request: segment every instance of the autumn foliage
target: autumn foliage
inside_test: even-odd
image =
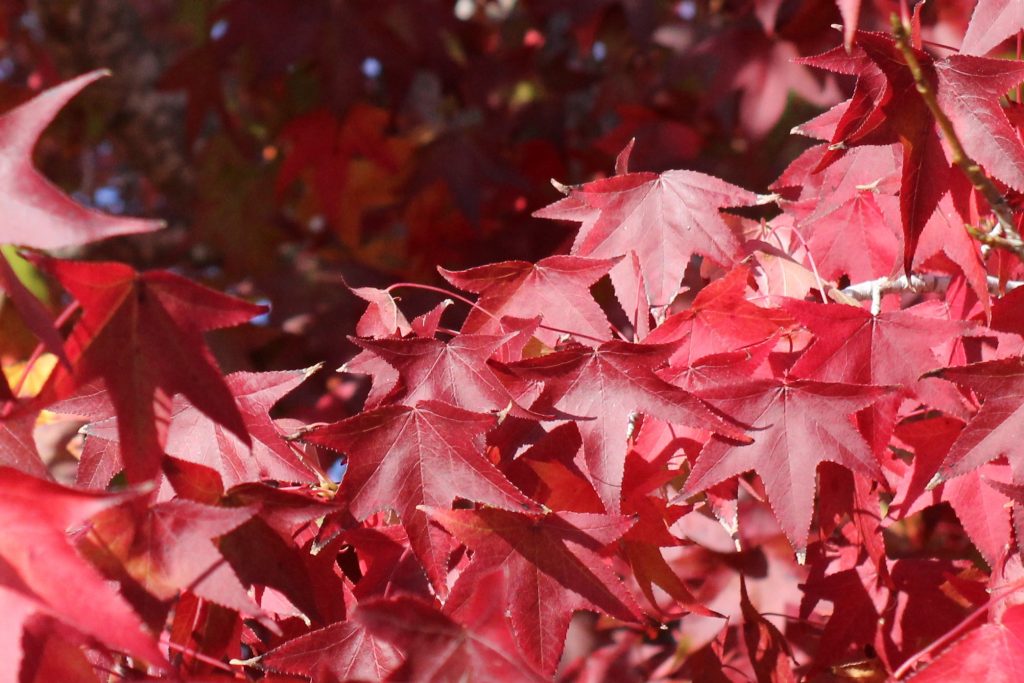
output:
[[[0,683],[143,681],[886,681],[1019,681],[1024,670],[1024,78],[1024,7],[1015,0],[874,0],[391,2],[236,0],[190,3],[9,3],[0,46],[0,290]],[[133,70],[146,56],[160,71]]]

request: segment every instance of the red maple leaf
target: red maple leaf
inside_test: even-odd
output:
[[[281,432],[269,415],[270,409],[283,397],[308,378],[319,366],[304,370],[258,373],[240,372],[227,375],[224,379],[240,410],[246,431],[252,440],[250,448],[234,434],[190,404],[179,395],[173,404],[165,451],[170,456],[210,467],[220,473],[225,489],[239,484],[269,479],[287,482],[317,482],[317,474],[293,449],[284,439]]]
[[[941,364],[932,349],[949,339],[966,331],[968,326],[962,322],[919,315],[914,308],[876,314],[860,307],[799,301],[787,298],[781,307],[815,335],[815,340],[790,371],[795,376],[827,382],[879,385],[898,385],[912,392],[921,375]],[[900,363],[891,362],[898,355]]]
[[[900,251],[898,208],[899,175],[901,166],[898,147],[893,145],[855,147],[822,170],[816,168],[830,152],[827,145],[819,145],[808,150],[790,165],[773,187],[781,190],[788,187],[799,188],[799,195],[793,200],[780,200],[780,205],[786,213],[793,216],[796,228],[803,238],[821,276],[831,280],[845,273],[855,281],[887,276],[894,271]]]
[[[439,267],[439,272],[455,287],[479,294],[480,298],[462,326],[462,333],[496,334],[504,332],[499,320],[504,316],[531,318],[542,312],[544,324],[550,329],[540,329],[534,335],[551,346],[565,333],[578,333],[584,342],[589,338],[610,339],[610,327],[605,314],[590,293],[589,288],[615,265],[616,259],[600,259],[575,256],[551,256],[534,264],[521,261],[507,261],[461,271],[449,271]]]
[[[378,638],[383,638],[397,645],[405,655],[405,660],[392,675],[392,679],[417,683],[473,680],[536,683],[547,680],[520,654],[501,601],[494,598],[506,593],[506,575],[500,567],[478,578],[471,591],[461,582],[446,601],[443,613],[420,599],[404,596],[361,603],[355,618]]]
[[[15,244],[41,249],[52,249],[78,245],[117,235],[152,231],[163,227],[163,222],[111,216],[78,204],[39,173],[32,163],[32,153],[41,134],[62,108],[85,87],[109,72],[99,70],[80,76],[48,90],[0,117],[0,149],[4,149],[0,169],[0,243]]]
[[[198,596],[250,616],[258,616],[262,614],[212,541],[236,528],[252,517],[256,511],[253,507],[217,507],[180,499],[174,499],[151,506],[141,515],[129,507],[118,508],[97,517],[86,543],[95,545],[95,553],[108,553],[119,560],[127,574],[136,580],[141,587],[161,601],[169,601],[186,589]]]
[[[218,473],[223,487],[230,488],[239,484],[269,479],[287,482],[317,482],[316,472],[294,452],[268,414],[273,405],[307,378],[318,366],[304,371],[285,371],[261,373],[233,373],[224,378],[240,410],[251,444],[247,445],[237,436],[193,406],[181,395],[175,396],[171,409],[164,452],[180,460],[211,468]],[[93,422],[82,429],[85,435],[118,443],[118,419]],[[108,452],[107,457],[119,457]]]
[[[932,482],[937,483],[965,474],[1002,455],[1006,456],[1010,463],[1015,483],[1024,483],[1024,445],[1020,437],[1019,421],[1024,407],[1024,361],[1016,356],[1004,359],[982,362],[960,367],[945,368],[931,372],[929,376],[943,378],[975,392],[984,402],[951,447]]]
[[[567,197],[536,212],[534,216],[582,223],[571,252],[580,256],[607,258],[624,256],[633,251],[638,257],[647,290],[647,299],[651,305],[667,305],[674,299],[690,256],[698,253],[720,264],[730,264],[742,257],[739,240],[719,214],[719,208],[755,205],[759,200],[754,194],[717,178],[693,171],[675,170],[662,173],[628,173],[570,188]],[[620,291],[620,297],[628,301],[634,299]],[[624,270],[626,282],[633,279]],[[622,263],[613,270],[613,283],[617,271]]]
[[[943,267],[941,259],[942,255],[954,264],[963,274],[974,293],[982,302],[983,306],[988,309],[990,305],[990,297],[987,280],[987,273],[978,243],[964,228],[965,221],[956,210],[951,195],[946,195],[940,202],[937,210],[925,226],[920,238],[913,265],[914,270],[933,269],[929,266],[948,272],[956,272],[951,267]]]
[[[350,160],[357,156],[362,156],[389,170],[395,170],[398,164],[385,140],[388,115],[386,111],[366,104],[360,104],[351,108],[342,122],[326,108],[317,109],[294,119],[281,131],[280,137],[287,151],[278,173],[275,190],[280,194],[304,173],[309,173],[312,188],[329,222],[336,220],[342,199],[340,191],[348,182]]]
[[[58,366],[41,395],[48,401],[69,396],[92,379],[102,377],[118,416],[118,427],[126,474],[130,482],[146,481],[157,473],[163,454],[164,437],[156,425],[165,424],[171,396],[181,393],[198,409],[234,433],[247,445],[250,441],[243,418],[202,337],[202,332],[243,323],[266,309],[201,286],[167,271],[155,271],[142,274],[120,263],[92,263],[43,259],[42,263],[78,301],[84,311],[65,344],[74,369]]]
[[[350,620],[335,623],[292,639],[264,654],[259,661],[269,671],[309,677],[315,683],[326,683],[330,681],[365,680],[385,680],[391,672],[397,669],[403,658],[401,651],[384,639],[373,636],[360,621]]]
[[[421,401],[415,407],[391,405],[364,412],[351,418],[303,432],[301,440],[345,453],[348,457],[348,467],[340,493],[357,519],[362,520],[376,512],[395,509],[407,532],[413,549],[438,591],[445,592],[446,564],[451,544],[442,531],[430,525],[420,506],[450,506],[457,497],[511,509],[531,509],[536,507],[506,479],[483,455],[482,435],[496,422],[492,416],[468,411],[437,401]]]
[[[674,348],[670,345],[649,345],[612,341],[593,349],[579,345],[541,357],[522,361],[508,367],[524,378],[543,381],[545,389],[534,409],[552,407],[567,414],[587,418],[577,421],[583,440],[583,457],[587,467],[587,473],[609,511],[619,512],[630,415],[642,412],[664,420],[713,431],[744,440],[744,434],[710,412],[699,398],[660,379],[654,372],[655,367],[665,361]]]
[[[1024,28],[1024,6],[1014,0],[978,0],[964,36],[961,48],[961,54],[983,56],[1015,33]]]
[[[768,680],[780,683],[795,683],[797,679],[793,671],[793,662],[788,642],[778,628],[758,612],[751,602],[747,592],[745,579],[741,576],[740,582],[741,606],[744,621],[743,626],[743,635],[750,661],[759,680]]]
[[[14,468],[31,475],[42,478],[48,478],[49,474],[37,451],[33,438],[33,430],[38,414],[32,412],[0,419],[0,465]]]
[[[361,337],[380,337],[403,336],[410,333],[411,329],[410,324],[398,307],[396,301],[389,291],[370,287],[350,288],[351,292],[369,304],[355,326],[356,334]]]
[[[1024,80],[1024,62],[992,59],[955,54],[934,63],[937,84],[936,93],[940,108],[949,118],[967,153],[991,174],[1018,191],[1024,191],[1024,145],[1004,112],[1000,99],[1008,90]]]
[[[53,249],[79,245],[122,234],[147,232],[159,229],[165,225],[160,221],[111,216],[78,204],[35,169],[32,156],[39,137],[62,108],[87,85],[109,73],[105,71],[94,71],[49,89],[0,117],[0,147],[3,151],[3,161],[0,165],[0,243],[15,244],[41,249]],[[30,328],[47,346],[49,351],[64,359],[60,338],[49,314],[14,274],[5,258],[0,257],[0,288],[7,292]]]
[[[388,339],[361,339],[350,337],[350,341],[381,358],[398,372],[401,385],[399,393],[388,398],[406,405],[414,405],[422,400],[438,400],[461,408],[483,412],[500,412],[510,408],[521,416],[528,416],[529,412],[518,407],[512,395],[486,363],[507,341],[508,337],[477,334],[460,334],[446,343],[432,338]]]
[[[630,594],[600,556],[602,549],[625,533],[634,522],[626,517],[565,512],[531,515],[492,508],[476,510],[429,510],[429,516],[474,551],[472,564],[461,576],[453,592],[474,588],[495,569],[504,569],[508,581],[502,601],[508,611],[516,641],[523,653],[547,675],[553,674],[560,658],[571,615],[578,610],[600,611],[622,620],[633,621],[639,617],[639,610]],[[464,589],[458,585],[464,582],[469,585]]]
[[[774,512],[785,534],[800,555],[806,548],[813,508],[817,466],[824,461],[836,462],[854,471],[880,477],[879,468],[868,446],[847,417],[887,394],[887,388],[789,379],[767,379],[701,391],[700,395],[709,403],[749,428],[754,443],[740,444],[714,436],[703,448],[679,498],[686,498],[730,477],[752,470],[761,476]]]
[[[790,317],[780,309],[757,306],[746,298],[747,280],[750,274],[748,267],[739,266],[721,278],[713,281],[701,290],[694,299],[690,308],[671,315],[644,340],[645,344],[675,344],[677,348],[670,357],[669,364],[674,367],[686,367],[706,356],[738,349],[763,341],[793,323]]]
[[[4,583],[0,589],[0,607],[4,616],[0,636],[8,661],[0,670],[0,679],[5,683],[16,683],[23,652],[21,631],[34,614],[46,615],[116,650],[131,653],[159,665],[166,661],[153,639],[143,631],[142,623],[121,596],[112,591],[98,572],[78,554],[70,544],[66,532],[68,528],[126,499],[124,495],[115,496],[77,491],[44,481],[9,468],[0,468],[0,525],[5,530],[0,536],[0,561]]]

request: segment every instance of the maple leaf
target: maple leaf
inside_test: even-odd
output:
[[[354,680],[385,680],[392,671],[396,670],[403,659],[401,651],[386,640],[372,635],[362,622],[353,619],[335,623],[292,639],[267,652],[261,657],[260,662],[268,671],[307,676],[315,683]]]
[[[677,348],[669,359],[670,366],[687,366],[708,355],[739,349],[767,339],[792,323],[790,317],[779,309],[756,306],[747,299],[745,295],[750,270],[740,265],[721,278],[711,282],[697,294],[690,308],[671,315],[644,340],[645,344],[676,344]]]
[[[175,499],[150,506],[141,516],[129,508],[118,508],[96,518],[89,539],[85,542],[95,544],[95,553],[110,553],[121,563],[125,570],[145,590],[161,601],[168,601],[186,589],[198,596],[250,616],[258,616],[262,614],[212,541],[238,527],[254,515],[257,509],[250,507],[229,508],[206,505],[182,499]]]
[[[988,326],[994,330],[1016,334],[1024,336],[1024,288],[1018,288],[1008,292],[993,303],[991,310],[991,320]]]
[[[402,594],[429,597],[431,593],[420,563],[410,549],[408,536],[399,524],[384,527],[351,529],[344,532],[340,537],[346,543],[355,548],[360,560],[360,575],[351,594],[358,600],[379,597],[389,597]]]
[[[963,55],[952,55],[934,64],[937,81],[936,94],[939,105],[949,118],[967,153],[992,175],[1019,191],[1024,190],[1024,145],[1007,117],[999,100],[1008,90],[1024,80],[1024,63]]]
[[[745,133],[756,140],[765,137],[779,121],[791,97],[795,95],[817,107],[828,107],[841,98],[840,92],[831,76],[824,79],[816,78],[799,59],[800,52],[797,44],[762,30],[739,30],[722,34],[705,47],[719,55],[736,55],[735,64],[726,67],[733,73],[720,74],[715,82],[741,92],[738,115]],[[727,49],[725,43],[738,42],[746,46],[742,53]]]
[[[962,55],[970,55],[983,56],[1015,33],[1024,28],[1024,6],[1014,0],[978,0],[964,36],[960,51]]]
[[[538,217],[578,222],[582,224],[571,250],[574,255],[602,258],[620,257],[635,251],[643,272],[648,302],[652,305],[668,305],[674,298],[691,255],[700,254],[720,264],[730,264],[742,257],[739,240],[719,215],[718,208],[750,206],[759,202],[753,193],[714,177],[693,171],[675,170],[661,173],[628,173],[570,188],[567,197],[534,213]]]
[[[446,560],[450,549],[447,535],[431,526],[419,506],[450,506],[456,497],[511,509],[530,509],[536,507],[484,458],[482,436],[496,422],[492,416],[472,412],[437,401],[421,401],[415,407],[391,405],[371,410],[333,424],[304,431],[301,440],[348,454],[348,468],[339,494],[348,502],[351,513],[361,520],[376,512],[394,509],[407,532],[414,551],[439,592],[445,592]]]
[[[432,338],[366,340],[350,337],[351,342],[377,355],[398,371],[403,390],[400,395],[392,399],[407,405],[414,405],[421,400],[437,400],[465,409],[471,409],[480,412],[500,412],[510,408],[521,416],[530,416],[529,412],[518,407],[509,391],[486,363],[507,341],[508,337],[476,334],[460,334],[446,343]]]
[[[93,263],[40,259],[43,264],[77,300],[84,310],[65,344],[74,369],[58,366],[41,394],[48,402],[71,395],[92,378],[102,377],[118,416],[118,431],[128,481],[141,482],[157,474],[162,456],[163,435],[159,433],[157,416],[165,425],[171,396],[179,392],[207,416],[225,426],[247,445],[251,442],[237,405],[202,338],[202,332],[243,323],[266,310],[263,306],[254,305],[201,286],[173,273],[158,270],[142,274],[120,263]]]
[[[491,508],[476,510],[428,510],[429,516],[474,551],[473,562],[461,575],[453,594],[463,589],[458,585],[464,582],[473,587],[493,570],[504,568],[508,581],[503,601],[507,608],[516,640],[523,653],[547,675],[553,674],[559,660],[572,613],[578,610],[601,611],[621,620],[634,621],[639,617],[639,610],[630,594],[600,556],[601,550],[628,530],[634,522],[627,517],[565,512],[531,515]]]
[[[861,5],[861,0],[837,0],[837,4],[843,19],[843,25],[844,45],[849,53],[852,48],[858,28]]]
[[[1002,455],[1006,455],[1010,463],[1015,484],[1024,482],[1024,456],[1018,423],[1024,407],[1024,362],[1018,356],[957,367],[945,368],[931,372],[927,376],[943,378],[973,391],[984,400],[981,407],[953,443],[933,480],[934,484],[965,474]]]
[[[903,161],[899,196],[904,248],[904,267],[909,270],[921,231],[948,187],[949,166],[929,110],[917,90],[911,73],[892,39],[884,35],[858,31],[856,35],[856,48],[850,56],[838,49],[807,61],[817,66],[841,73],[857,74],[858,80],[853,96],[835,128],[828,150],[818,168],[823,168],[842,155],[842,150],[851,145],[902,143]],[[917,49],[917,56],[934,81],[931,58]]]
[[[588,289],[615,265],[618,259],[600,259],[577,256],[551,256],[534,264],[521,261],[507,261],[461,271],[438,270],[454,287],[479,294],[480,298],[461,327],[463,333],[495,334],[504,332],[499,319],[504,316],[531,318],[539,312],[543,313],[543,323],[549,327],[582,335],[584,342],[589,336],[603,341],[610,338],[610,326],[604,313]],[[534,334],[539,339],[552,347],[563,333],[552,329],[539,329]]]
[[[752,470],[761,476],[774,512],[785,534],[800,556],[804,552],[812,515],[817,467],[822,461],[836,462],[853,471],[880,478],[879,468],[868,446],[847,417],[887,394],[888,388],[783,378],[759,380],[701,391],[700,397],[749,428],[754,439],[752,444],[739,444],[715,436],[704,446],[679,498],[686,498],[730,477]]]
[[[33,614],[44,614],[114,649],[131,653],[159,665],[166,661],[152,638],[143,631],[142,623],[119,594],[112,592],[100,574],[68,544],[67,528],[131,497],[124,495],[114,496],[77,491],[38,479],[9,468],[0,468],[0,523],[5,531],[0,537],[0,574],[3,578],[0,601],[4,617],[0,637],[9,661],[0,668],[0,682],[17,683],[19,666],[23,655],[22,630]]]
[[[549,405],[566,414],[588,418],[577,422],[583,441],[583,455],[588,475],[609,511],[618,512],[620,508],[628,426],[631,414],[642,412],[664,420],[713,431],[740,439],[746,439],[745,435],[710,412],[701,400],[655,375],[654,368],[665,360],[673,350],[672,345],[649,345],[610,341],[593,350],[579,345],[541,357],[522,361],[508,366],[514,373],[525,378],[543,381],[545,389],[537,403],[542,407]]]
[[[887,276],[893,272],[900,249],[897,197],[901,164],[897,145],[855,147],[822,170],[815,169],[829,153],[827,145],[819,145],[808,150],[796,160],[771,187],[781,189],[790,186],[799,187],[799,198],[779,202],[783,210],[794,218],[796,228],[803,238],[821,276],[831,280],[845,273],[857,281]]]
[[[0,117],[0,226],[0,243],[10,243],[40,249],[51,249],[79,245],[116,235],[153,231],[162,227],[164,222],[111,216],[78,204],[50,182],[33,167],[32,153],[39,137],[61,109],[86,86],[109,73],[99,69],[49,89]]]
[[[873,315],[870,311],[860,307],[799,301],[788,298],[782,302],[781,307],[815,335],[815,340],[790,371],[794,376],[828,382],[874,385],[896,385],[912,391],[921,375],[941,364],[932,350],[945,341],[966,331],[967,326],[964,322],[925,317],[912,308]],[[900,363],[892,363],[894,357],[902,358]]]
[[[237,436],[193,406],[181,395],[175,396],[170,411],[164,453],[179,460],[209,467],[219,474],[223,486],[229,488],[239,484],[269,479],[288,482],[314,483],[318,480],[315,471],[295,453],[269,415],[271,407],[317,370],[319,365],[306,370],[259,373],[238,372],[227,375],[224,379],[239,408],[251,445],[247,445]],[[118,419],[110,419],[91,423],[82,429],[82,433],[111,442],[119,441]]]
[[[388,599],[370,601],[360,604],[355,618],[376,636],[385,638],[399,646],[406,659],[392,675],[392,679],[417,683],[480,680],[538,683],[549,679],[535,670],[519,652],[501,602],[494,597],[506,594],[506,579],[502,568],[496,568],[478,579],[471,590],[464,589],[465,583],[460,584],[445,603],[444,612],[440,612],[420,599],[404,596]]]
[[[48,471],[37,451],[33,438],[33,429],[37,418],[37,414],[31,412],[20,415],[15,415],[0,419],[0,465],[13,468],[34,476],[45,479],[49,477]]]
[[[987,310],[990,305],[990,297],[987,280],[987,273],[978,242],[963,228],[964,222],[956,210],[950,193],[941,200],[938,209],[925,226],[919,242],[913,265],[915,270],[920,270],[932,265],[935,256],[942,255],[949,259],[963,274],[971,288]],[[934,267],[950,272],[950,268],[937,265]]]
[[[268,414],[272,406],[309,377],[319,366],[303,370],[257,373],[243,372],[228,374],[224,379],[240,410],[246,431],[251,440],[251,448],[232,433],[187,402],[179,394],[173,403],[165,450],[166,454],[183,460],[211,467],[221,475],[225,487],[229,488],[238,484],[267,479],[289,482],[316,483],[317,476],[313,469],[294,452]]]
[[[271,595],[273,602],[267,601],[268,593],[263,591],[262,609],[280,614],[296,614],[324,625],[344,618],[347,612],[346,603],[351,594],[338,572],[336,547],[342,542],[336,538],[323,545],[314,540],[313,534],[323,528],[316,522],[343,511],[341,507],[322,498],[317,489],[280,487],[267,483],[251,483],[235,487],[224,497],[218,497],[209,501],[232,509],[241,508],[256,510],[253,516],[219,538],[216,545],[243,585],[271,588],[279,594]],[[425,577],[416,565],[420,583],[425,586]]]

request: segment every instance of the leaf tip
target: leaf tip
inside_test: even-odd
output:
[[[930,491],[937,487],[945,481],[945,478],[942,473],[937,472],[929,481],[925,487],[925,491]]]

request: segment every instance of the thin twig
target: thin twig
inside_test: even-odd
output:
[[[953,163],[965,174],[975,189],[982,194],[998,222],[1002,235],[998,236],[988,233],[988,243],[1011,251],[1024,261],[1024,242],[1014,226],[1013,215],[1006,199],[977,163],[967,154],[951,121],[939,105],[935,91],[926,77],[919,61],[910,44],[909,28],[895,13],[890,16],[895,41],[911,73],[917,89],[940,129],[950,148]],[[983,242],[978,232],[969,231],[973,237]]]
[[[218,659],[211,657],[186,646],[181,645],[172,641],[163,636],[159,641],[170,649],[192,657],[197,660],[226,672],[230,672],[234,677],[242,680],[246,680],[246,676],[241,672],[233,668],[228,664]]]

